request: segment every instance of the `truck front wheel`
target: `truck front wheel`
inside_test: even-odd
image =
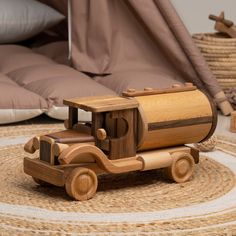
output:
[[[67,194],[73,198],[80,201],[87,200],[91,198],[95,195],[97,189],[98,183],[97,176],[94,171],[91,170],[87,168],[76,168],[71,172],[66,180],[66,182],[65,186]]]
[[[173,153],[172,156],[173,160],[172,165],[166,168],[166,173],[168,177],[178,183],[180,183],[185,182],[189,180],[193,174],[194,170],[194,165],[195,165],[193,157],[188,153],[182,152],[175,152],[177,153]]]

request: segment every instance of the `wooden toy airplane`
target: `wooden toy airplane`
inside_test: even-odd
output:
[[[222,13],[218,16],[213,15],[209,15],[209,19],[216,21],[215,25],[215,29],[220,32],[228,34],[230,37],[235,38],[236,38],[236,27],[235,27],[233,22],[229,20],[225,19],[225,15],[224,12],[220,12]]]

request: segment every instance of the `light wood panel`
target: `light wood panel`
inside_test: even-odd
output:
[[[98,112],[113,111],[134,108],[138,107],[138,102],[133,99],[125,98],[117,96],[110,97],[104,96],[106,97],[91,97],[86,99],[82,98],[83,99],[78,98],[66,100],[64,100],[64,104],[67,105],[85,110],[85,111]]]
[[[178,93],[160,94],[156,95],[144,96],[136,97],[136,99],[142,107],[144,113],[148,123],[160,122],[164,121],[189,119],[197,117],[201,117],[212,116],[212,111],[210,103],[207,97],[203,93],[198,90],[193,90],[195,91],[190,91]]]
[[[210,132],[212,126],[211,122],[207,124],[195,125],[183,127],[176,128],[164,129],[153,131],[148,132],[144,138],[144,140],[142,144],[141,142],[138,148],[139,151],[144,150],[148,150],[158,148],[167,147],[185,144],[190,143],[195,143],[199,142],[204,139],[209,132]]]
[[[215,116],[218,116],[214,112],[214,108],[206,95],[198,90],[193,90],[191,91],[187,91],[175,93],[160,94],[154,95],[136,97],[137,101],[140,103],[139,110],[138,145],[138,150],[145,150],[170,146],[182,145],[188,143],[192,143],[201,141],[209,135],[214,128],[214,122],[216,122]]]

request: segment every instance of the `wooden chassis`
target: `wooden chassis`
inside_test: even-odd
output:
[[[199,163],[199,152],[195,149],[191,147],[183,146],[178,146],[180,147],[168,148],[159,150],[155,150],[148,152],[138,153],[138,156],[123,159],[115,160],[103,160],[105,168],[103,168],[95,162],[91,163],[70,164],[58,165],[51,165],[45,162],[38,159],[24,158],[24,172],[29,175],[33,177],[54,185],[57,186],[63,187],[65,184],[68,176],[72,170],[78,167],[85,167],[94,171],[98,175],[104,173],[110,173],[114,174],[140,170],[140,171],[148,169],[144,166],[149,166],[148,170],[163,168],[167,167],[171,165],[170,160],[161,159],[164,153],[165,159],[167,155],[171,156],[173,153],[180,152],[188,153],[193,156],[195,163]],[[153,155],[156,157],[154,163],[152,158],[148,158]],[[150,153],[151,155],[147,155]]]

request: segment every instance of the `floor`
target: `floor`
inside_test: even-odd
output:
[[[127,214],[126,212],[122,214],[118,213],[111,214],[111,213],[103,214],[96,213],[92,214],[78,213],[56,212],[38,208],[36,207],[21,206],[15,205],[13,206],[8,204],[0,203],[0,213],[8,214],[13,215],[38,218],[38,219],[43,218],[49,220],[57,220],[62,218],[65,220],[73,221],[76,220],[81,220],[93,222],[100,221],[107,222],[142,221],[144,222],[147,221],[167,219],[180,218],[198,217],[203,215],[210,214],[218,212],[226,212],[230,211],[235,208],[236,186],[232,190],[225,195],[221,197],[211,201],[199,204],[181,208],[178,208],[155,212],[141,212],[143,213],[136,212]],[[213,151],[215,152],[208,153],[207,156],[223,164],[232,170],[232,172],[236,174],[236,158],[229,155],[220,151]],[[236,133],[229,133],[230,117],[219,115],[218,123],[216,131],[216,134],[222,135],[234,138],[236,137]],[[25,141],[30,137],[22,136],[21,137],[11,138],[0,138],[0,147],[6,145],[17,144],[21,144],[27,142]],[[229,222],[235,226],[236,222]],[[213,227],[220,227],[223,225],[216,225]],[[188,231],[186,228],[186,233]]]

